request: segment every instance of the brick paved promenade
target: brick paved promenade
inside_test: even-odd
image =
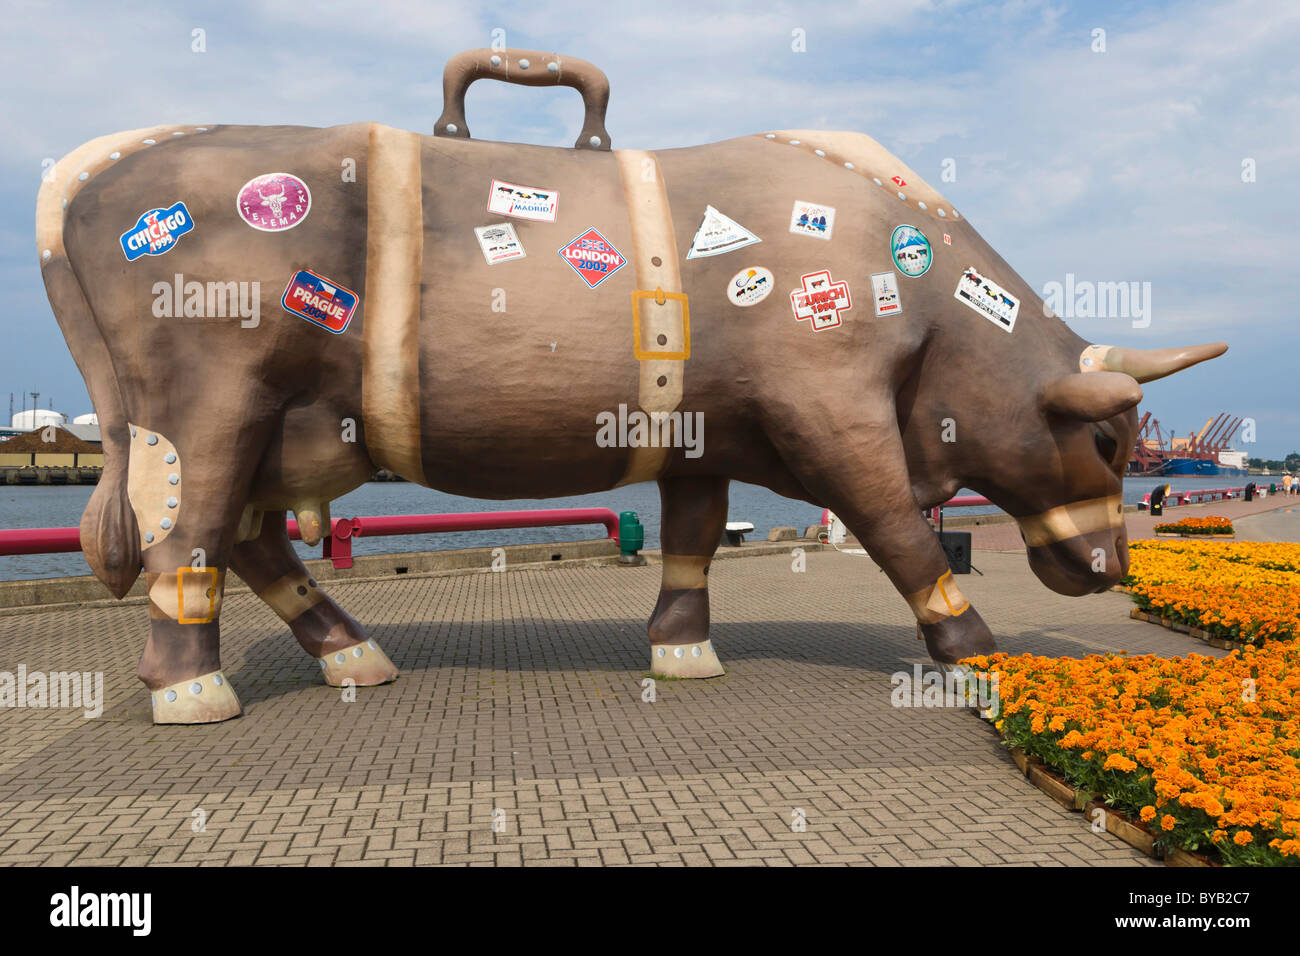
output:
[[[715,641],[729,674],[714,681],[659,681],[654,704],[641,700],[648,659],[644,623],[657,595],[659,568],[551,567],[331,584],[331,593],[366,625],[403,671],[395,685],[360,689],[353,704],[319,682],[318,671],[268,609],[248,593],[231,594],[223,607],[224,665],[246,706],[242,719],[205,727],[154,727],[135,671],[148,617],[143,604],[0,614],[0,670],[103,670],[106,710],[97,721],[69,711],[0,709],[0,862],[12,864],[602,864],[1158,865],[1059,807],[1020,776],[986,724],[962,710],[892,708],[890,674],[927,660],[906,606],[865,556],[808,553],[806,574],[793,573],[788,555],[718,561],[711,576]],[[989,552],[975,556],[985,575],[961,581],[1007,650],[1070,656],[1111,649],[1170,654],[1208,651],[1202,643],[1128,618],[1129,600],[1117,592],[1076,599],[1053,595],[1031,577],[1022,554]],[[794,810],[806,813],[807,832],[791,831]],[[206,832],[194,832],[195,810],[203,810]]]

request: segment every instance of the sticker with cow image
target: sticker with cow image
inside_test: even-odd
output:
[[[993,281],[983,276],[973,267],[968,267],[963,273],[958,282],[954,297],[976,311],[1007,332],[1012,332],[1018,314],[1019,300]]]
[[[558,191],[541,187],[526,186],[500,181],[494,179],[490,189],[488,209],[492,213],[533,221],[556,222],[558,208]]]
[[[523,258],[527,256],[512,224],[502,223],[483,227],[475,227],[475,233],[484,256],[489,265]]]
[[[834,208],[820,204],[796,200],[793,206],[789,231],[796,234],[811,236],[826,240],[831,240],[836,210]]]
[[[875,313],[876,317],[898,314],[902,312],[900,293],[896,275],[891,271],[871,275],[870,278],[874,300]]]
[[[268,232],[283,232],[300,224],[309,214],[311,203],[310,191],[305,181],[289,173],[276,172],[259,175],[240,188],[236,198],[236,208],[241,219],[248,225],[258,230]]]
[[[801,276],[801,287],[790,294],[792,308],[797,321],[809,320],[814,331],[818,332],[842,326],[842,314],[852,308],[850,291],[846,282],[833,280],[828,269]]]
[[[891,236],[890,242],[891,254],[894,264],[903,275],[912,278],[919,277],[927,272],[933,261],[932,247],[927,237],[915,226],[904,224],[896,227]]]
[[[741,307],[748,307],[763,301],[770,293],[774,286],[774,276],[768,269],[761,267],[749,267],[742,270],[732,277],[727,286],[727,297],[732,304]]]

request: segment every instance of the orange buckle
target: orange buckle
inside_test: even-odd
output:
[[[665,292],[660,287],[655,290],[632,290],[632,301],[634,328],[634,356],[639,360],[655,359],[662,360],[684,360],[690,358],[690,333],[688,300],[686,294]],[[682,316],[683,352],[648,350],[641,349],[640,314],[640,299],[651,298],[656,304],[661,306],[666,304],[669,299],[680,302]]]
[[[178,623],[207,623],[212,621],[215,605],[215,599],[218,575],[215,567],[196,569],[188,567],[178,567],[177,573],[178,583]],[[203,617],[186,618],[184,607],[184,577],[187,572],[195,575],[210,574],[210,585],[207,590],[208,604],[207,616]]]

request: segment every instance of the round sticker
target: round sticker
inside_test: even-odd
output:
[[[310,192],[305,182],[292,174],[281,172],[259,175],[246,183],[238,192],[236,202],[237,212],[246,224],[261,231],[280,232],[295,227],[307,217],[311,206]]]
[[[915,278],[921,276],[930,268],[933,258],[931,245],[926,236],[916,227],[904,224],[896,227],[891,236],[891,254],[895,265],[904,276]]]
[[[747,267],[732,277],[728,284],[727,295],[733,305],[747,307],[758,303],[767,297],[774,287],[774,277],[770,271],[761,267]]]

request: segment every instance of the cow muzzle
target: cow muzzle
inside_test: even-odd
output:
[[[1035,574],[1046,586],[1059,593],[1075,596],[1107,590],[1127,574],[1129,559],[1121,496],[1114,495],[1073,502],[1036,515],[1016,518],[1026,545],[1030,565]]]

